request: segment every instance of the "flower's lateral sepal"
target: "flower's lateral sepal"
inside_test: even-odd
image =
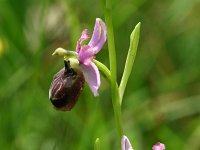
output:
[[[96,65],[92,62],[91,63],[87,65],[83,64],[79,65],[81,66],[81,69],[83,72],[84,77],[90,88],[90,89],[92,92],[94,96],[98,96],[98,89],[100,85],[101,81],[100,80],[100,74],[98,69]]]
[[[101,50],[103,46],[106,41],[106,36],[107,32],[105,23],[99,18],[97,18],[96,21],[92,36],[92,37],[88,45],[93,48],[94,53],[96,54]]]

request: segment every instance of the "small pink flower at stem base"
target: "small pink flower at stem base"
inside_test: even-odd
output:
[[[100,75],[99,71],[97,67],[93,62],[93,60],[98,52],[102,49],[103,46],[106,41],[106,35],[107,31],[106,30],[106,26],[104,22],[99,18],[97,18],[96,21],[93,33],[90,42],[86,45],[81,46],[81,43],[89,38],[89,33],[87,29],[84,29],[80,38],[77,43],[76,50],[76,51],[78,54],[80,66],[83,73],[85,79],[94,95],[95,96],[99,95],[98,94],[98,90],[100,86],[101,82],[100,79]]]
[[[152,150],[165,150],[165,145],[159,142],[155,144],[152,148]]]
[[[128,138],[124,135],[122,138],[121,142],[122,150],[133,150],[133,149],[130,142]]]

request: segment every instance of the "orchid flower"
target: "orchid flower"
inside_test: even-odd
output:
[[[99,18],[97,18],[96,21],[92,37],[90,41],[87,45],[81,45],[83,41],[88,40],[89,38],[89,33],[87,29],[84,29],[80,38],[77,43],[76,52],[63,49],[64,48],[57,48],[52,55],[64,56],[64,61],[65,67],[58,72],[54,77],[49,90],[49,98],[52,103],[56,109],[63,111],[68,111],[72,109],[77,101],[80,94],[83,88],[84,82],[87,82],[94,96],[97,96],[101,81],[100,80],[100,75],[99,71],[97,67],[93,62],[93,60],[98,52],[102,49],[103,46],[106,41],[106,26],[104,22]],[[72,58],[75,57],[76,59]]]
[[[61,48],[56,49],[53,55],[59,55],[61,56],[66,55],[68,56],[75,55],[78,57],[79,65],[84,76],[85,80],[88,84],[90,88],[90,89],[94,95],[94,96],[98,96],[98,90],[100,86],[101,82],[100,79],[100,75],[99,71],[97,67],[93,62],[93,60],[98,52],[102,49],[103,46],[106,41],[106,33],[107,35],[106,27],[105,23],[99,18],[97,18],[96,21],[91,39],[87,45],[81,45],[83,41],[88,40],[89,38],[89,31],[86,29],[83,30],[80,38],[77,43],[76,50],[76,52],[65,50]]]

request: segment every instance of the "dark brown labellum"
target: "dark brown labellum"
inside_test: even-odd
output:
[[[49,90],[49,97],[52,103],[55,107],[56,109],[64,111],[68,111],[72,109],[76,103],[83,88],[84,82],[85,82],[84,77],[81,71],[81,70],[71,68],[70,63],[69,61],[64,61],[65,65],[65,67],[60,70],[54,77]]]

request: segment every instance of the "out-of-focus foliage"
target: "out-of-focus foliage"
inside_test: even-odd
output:
[[[84,150],[93,149],[95,138],[100,137],[102,150],[116,149],[117,140],[111,101],[111,93],[108,82],[102,77],[102,84],[99,97],[94,98],[86,85],[77,104],[71,112],[61,112],[54,110],[48,98],[48,91],[53,75],[63,67],[63,60],[58,57],[52,57],[51,55],[55,48],[60,47],[71,49],[75,49],[76,42],[80,35],[82,29],[87,27],[92,32],[96,16],[103,19],[103,1],[83,0],[46,0],[42,1],[36,0],[0,0],[0,7],[0,149],[31,150],[69,150]],[[200,10],[200,0],[149,0],[115,0],[113,7],[113,19],[118,60],[118,80],[121,78],[129,44],[129,36],[135,25],[140,21],[142,24],[139,48],[133,70],[124,97],[122,109],[125,132],[136,150],[149,149],[157,141],[164,142],[168,150],[200,150],[200,144],[200,66],[200,22],[199,18]],[[96,58],[109,66],[107,45]]]

